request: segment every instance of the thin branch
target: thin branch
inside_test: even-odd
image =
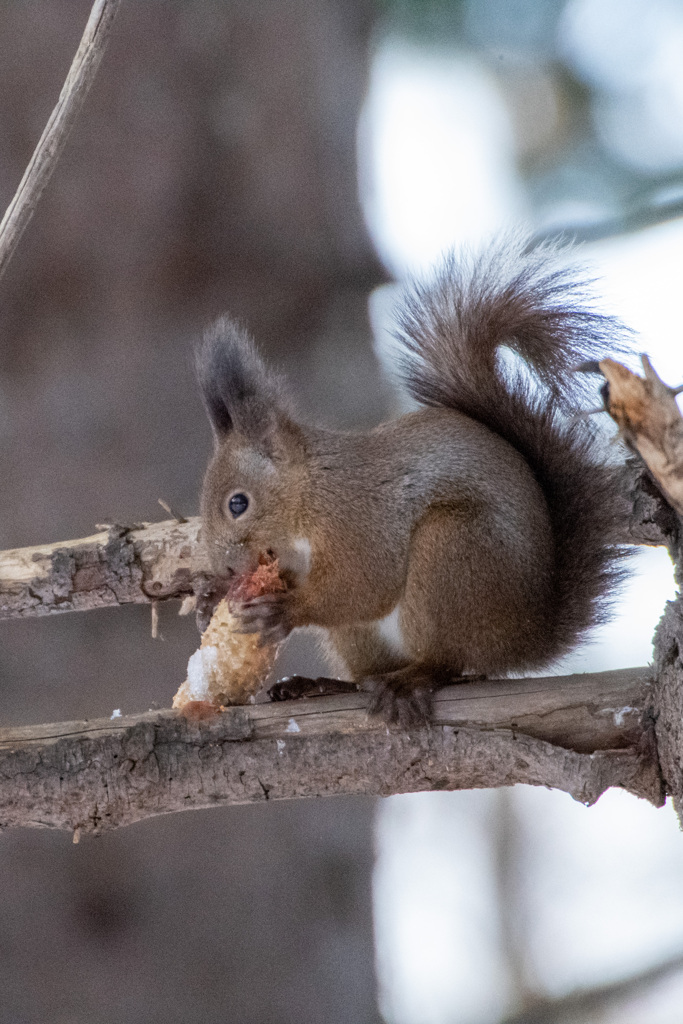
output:
[[[683,198],[680,194],[680,183],[676,183],[679,193],[669,198],[659,199],[657,195],[650,195],[628,207],[615,216],[593,221],[570,224],[552,224],[537,231],[531,241],[531,246],[536,246],[542,242],[555,239],[559,236],[578,243],[588,243],[600,241],[628,234],[674,220],[683,216]]]
[[[506,786],[520,782],[562,789],[589,805],[611,786],[618,786],[660,805],[663,801],[662,784],[651,738],[648,671],[631,669],[590,675],[477,683],[448,687],[437,694],[433,723],[406,733],[367,716],[367,696],[361,693],[230,708],[204,721],[190,721],[172,710],[128,717],[0,730],[0,826],[42,826],[98,833],[156,815],[209,806],[349,793],[380,794]]]
[[[683,971],[683,954],[678,954],[651,967],[615,982],[589,989],[575,991],[565,996],[553,999],[542,1000],[520,1012],[505,1018],[502,1024],[574,1024],[575,1021],[592,1019],[628,999],[640,994],[671,975]]]
[[[56,105],[43,132],[16,192],[0,224],[0,279],[4,273],[18,243],[35,210],[41,195],[58,161],[71,129],[95,77],[107,43],[120,0],[95,0],[85,30]]]
[[[123,527],[114,525],[91,537],[0,552],[0,619],[40,615],[68,611],[79,611],[122,604],[187,598],[210,577],[209,562],[198,538],[200,526],[199,518]],[[672,546],[675,526],[666,519],[668,507],[659,497],[643,490],[649,484],[636,469],[624,472],[624,490],[634,508],[632,521],[621,542]]]

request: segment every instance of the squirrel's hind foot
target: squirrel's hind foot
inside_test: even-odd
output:
[[[452,673],[446,673],[436,668],[418,665],[412,665],[402,669],[364,679],[360,687],[371,695],[368,710],[369,714],[380,716],[388,724],[396,724],[405,729],[423,725],[431,720],[433,708],[433,692],[452,681]]]
[[[363,688],[372,695],[368,707],[368,713],[380,717],[389,725],[399,725],[403,730],[423,725],[431,719],[432,709],[432,691],[421,688],[399,691],[382,678],[365,680]]]

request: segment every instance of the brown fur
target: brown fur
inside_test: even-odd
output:
[[[218,575],[252,569],[266,550],[277,556],[290,585],[287,598],[244,613],[254,628],[285,633],[296,626],[321,625],[352,676],[375,689],[374,709],[406,724],[425,712],[433,683],[466,673],[506,673],[541,667],[565,653],[605,614],[605,603],[620,575],[619,552],[612,546],[622,511],[614,473],[596,457],[593,434],[586,421],[567,421],[582,392],[572,367],[599,354],[601,342],[618,349],[623,331],[616,322],[591,312],[581,301],[581,284],[558,267],[558,254],[548,247],[529,253],[513,238],[468,264],[449,260],[432,285],[414,288],[399,316],[405,385],[425,407],[364,434],[335,432],[296,424],[277,381],[266,370],[244,332],[225,318],[210,332],[200,353],[200,378],[217,442],[201,496],[204,533]],[[248,512],[233,520],[224,503],[235,492],[249,496]],[[527,366],[521,373],[500,361],[501,345],[518,354]]]

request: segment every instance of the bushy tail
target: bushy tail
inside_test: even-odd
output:
[[[586,281],[562,265],[560,247],[548,243],[527,252],[525,237],[507,238],[477,258],[449,258],[432,283],[413,287],[399,313],[397,337],[402,349],[401,375],[409,392],[422,404],[458,409],[507,439],[523,456],[534,473],[546,497],[556,543],[555,612],[548,624],[545,652],[538,663],[562,656],[592,627],[606,618],[610,598],[623,575],[623,549],[613,546],[623,532],[626,504],[619,492],[616,469],[601,462],[595,432],[588,420],[573,417],[584,395],[584,376],[575,372],[580,363],[623,350],[628,331],[616,319],[594,312],[586,305]],[[521,357],[524,367],[504,355],[506,348]]]

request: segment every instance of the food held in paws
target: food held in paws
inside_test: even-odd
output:
[[[238,579],[227,596],[218,604],[202,638],[200,648],[189,658],[186,681],[180,686],[173,700],[173,708],[192,711],[188,706],[201,702],[218,708],[223,705],[248,703],[261,688],[274,662],[279,643],[259,643],[259,633],[238,633],[239,621],[230,609],[241,603],[264,595],[285,592],[286,584],[280,575],[277,560],[258,565],[254,572]]]

